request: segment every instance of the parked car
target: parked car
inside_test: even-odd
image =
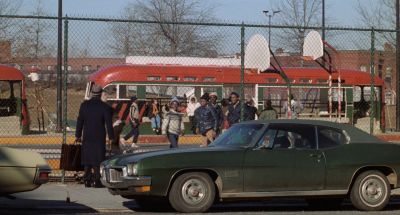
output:
[[[3,196],[19,192],[29,191],[33,190],[37,188],[42,184],[47,183],[49,179],[49,174],[51,170],[46,161],[42,158],[40,154],[35,152],[16,149],[5,147],[0,147],[0,196]]]
[[[349,197],[353,205],[360,210],[370,211],[383,209],[387,204],[391,196],[391,190],[399,187],[400,173],[400,145],[384,142],[350,125],[324,121],[304,120],[272,120],[270,121],[253,121],[236,124],[218,138],[208,148],[193,148],[120,155],[103,162],[101,167],[102,182],[112,194],[136,200],[139,205],[157,207],[156,201],[168,201],[173,208],[180,212],[203,212],[208,210],[216,200],[239,199],[261,199],[275,197],[304,197],[310,205],[340,205],[343,199]]]

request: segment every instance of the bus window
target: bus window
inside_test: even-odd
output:
[[[14,81],[12,86],[14,95],[14,97],[21,98],[22,96],[21,82],[19,81]]]
[[[368,101],[368,103],[371,99],[371,87],[364,87],[364,97],[365,101]],[[379,101],[380,95],[380,89],[377,87],[373,88],[375,89],[375,100],[373,101]]]
[[[9,99],[11,96],[11,90],[9,81],[0,81],[0,99]]]
[[[137,86],[133,85],[119,85],[119,99],[129,99],[133,96],[136,96],[137,94]]]
[[[195,81],[198,79],[196,77],[192,76],[185,76],[184,79],[184,81]]]
[[[110,100],[117,99],[117,89],[116,85],[108,85],[108,86],[104,88],[104,92],[106,95],[107,99],[112,99]]]
[[[361,87],[357,86],[354,86],[353,89],[353,102],[360,102],[361,100]]]

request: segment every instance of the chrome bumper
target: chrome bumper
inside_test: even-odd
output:
[[[124,176],[123,171],[123,167],[106,167],[101,169],[101,180],[102,184],[108,188],[113,189],[127,189],[133,187],[137,187],[150,186],[151,184],[151,177],[147,176],[139,176],[135,177],[131,176]]]

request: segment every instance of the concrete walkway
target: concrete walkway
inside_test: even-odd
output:
[[[14,211],[18,210],[25,211],[33,210],[34,211],[55,211],[62,210],[64,213],[67,210],[78,212],[132,212],[136,208],[138,208],[133,200],[125,199],[119,196],[114,196],[110,194],[106,188],[86,188],[81,184],[62,184],[50,183],[44,185],[33,191],[15,194],[13,195],[17,199],[9,199],[4,197],[0,197],[0,212]],[[70,201],[68,204],[67,200],[68,196]]]

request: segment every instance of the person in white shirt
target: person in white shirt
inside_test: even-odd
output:
[[[187,106],[187,114],[189,118],[189,120],[191,124],[191,130],[193,134],[196,134],[196,120],[194,114],[196,109],[200,107],[200,103],[198,102],[197,101],[195,97],[191,97],[189,102]]]

